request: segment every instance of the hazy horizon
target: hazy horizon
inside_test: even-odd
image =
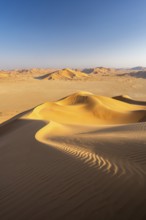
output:
[[[146,32],[145,28],[146,24],[146,16],[145,11],[146,5],[146,1],[142,0],[125,0],[121,1],[111,0],[112,1],[104,0],[75,0],[71,1],[63,0],[32,0],[28,1],[20,0],[16,0],[12,1],[8,0],[2,0],[0,4],[1,8],[0,21],[1,28],[0,43],[1,52],[0,55],[0,69],[50,68],[90,68],[98,66],[113,68],[131,68],[137,66],[146,66]]]
[[[135,66],[125,67],[121,67],[105,66],[99,66],[95,65],[97,66],[93,66],[77,67],[73,67],[67,66],[57,67],[53,66],[55,67],[51,66],[53,67],[47,66],[49,67],[45,66],[47,67],[42,66],[38,67],[35,67],[31,66],[33,67],[29,67],[25,66],[27,67],[23,67],[17,68],[18,67],[10,68],[4,68],[0,69],[0,71],[4,71],[2,70],[7,71],[18,70],[29,69],[27,70],[32,69],[87,69],[102,68],[121,69],[131,69],[139,67],[144,68],[146,68],[145,66]]]

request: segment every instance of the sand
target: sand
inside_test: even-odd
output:
[[[43,75],[39,77],[36,78],[39,79],[54,80],[70,80],[75,79],[73,80],[81,79],[85,79],[87,78],[88,80],[89,76],[89,75],[84,73],[80,71],[74,70],[67,68],[65,69],[63,69],[52,72],[48,74]]]
[[[140,79],[141,78],[125,77],[117,76],[113,75],[109,76],[103,76],[97,75],[96,79],[84,81],[85,80],[66,80],[68,81],[62,80],[38,80],[33,78],[23,77],[20,74],[16,77],[12,77],[0,79],[0,123],[1,123],[10,118],[24,111],[34,107],[38,105],[47,101],[54,101],[78,91],[86,91],[103,96],[107,96],[111,97],[116,96],[121,96],[121,94],[127,95],[131,97],[135,100],[145,101],[146,87],[146,80]],[[33,77],[38,77],[38,72],[35,76]]]
[[[140,220],[145,219],[146,215],[145,207],[146,199],[146,192],[145,188],[146,182],[146,101],[145,97],[146,91],[146,80],[122,77],[101,77],[96,81],[55,81],[31,79],[27,80],[19,80],[1,81],[1,112],[2,112],[0,132],[0,219],[28,219],[32,220],[53,219],[110,219],[131,220],[136,219]]]

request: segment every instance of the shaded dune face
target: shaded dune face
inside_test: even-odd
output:
[[[126,95],[119,95],[121,96],[116,96],[112,98],[114,99],[125,102],[131,104],[138,105],[142,105],[146,106],[146,102],[144,101],[140,101],[134,100],[130,97]]]
[[[136,105],[121,101],[112,98],[100,96],[93,95],[92,93],[84,92],[78,92],[64,98],[56,102],[48,102],[35,108],[30,117],[36,119],[38,118],[43,120],[52,121],[65,124],[94,125],[103,125],[118,124],[133,123],[145,121],[146,113],[146,107],[142,105]]]

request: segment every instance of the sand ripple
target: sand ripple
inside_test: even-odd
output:
[[[46,103],[34,109],[29,116],[19,117],[4,124],[0,129],[1,138],[0,155],[0,219],[3,220],[19,219],[24,220],[39,220],[46,219],[55,220],[60,219],[83,220],[87,219],[114,220],[134,220],[132,219],[144,220],[146,216],[145,203],[146,205],[146,192],[145,188],[146,182],[146,122],[138,122],[145,118],[145,106],[128,104],[109,98],[95,96],[89,93],[80,92],[54,103]],[[124,120],[123,126],[119,123]]]

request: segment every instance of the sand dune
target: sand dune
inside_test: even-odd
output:
[[[0,70],[0,80],[23,80],[37,78],[38,76],[41,77],[42,75],[50,73],[55,71],[55,69],[43,69],[35,68],[37,69],[33,68],[35,69],[24,69],[8,70]]]
[[[111,74],[115,73],[120,72],[120,70],[113,68],[98,67],[94,68],[88,68],[81,70],[84,72],[90,74]]]
[[[95,67],[95,68],[75,69],[71,69],[67,68],[63,69],[43,68],[21,69],[4,70],[0,70],[0,80],[21,80],[35,79],[58,80],[85,80],[100,80],[100,77],[111,77],[120,76],[137,78],[141,78],[145,79],[146,77],[146,68],[142,67],[137,67],[129,69],[105,68],[107,67]]]
[[[138,105],[142,105],[146,106],[146,102],[144,101],[133,100],[132,98],[126,95],[122,95],[120,96],[116,96],[112,98],[125,102],[126,102],[130,104]]]
[[[129,103],[130,98],[125,96],[119,100],[103,96],[98,96],[88,92],[77,92],[55,102],[47,102],[17,116],[0,127],[1,138],[0,159],[0,170],[1,174],[0,189],[0,196],[1,204],[0,219],[29,219],[33,220],[50,219],[111,219],[109,220],[117,219],[121,220],[136,219],[141,220],[145,219],[146,214],[145,207],[146,196],[145,192],[146,176],[146,164],[145,160],[146,156],[146,120],[144,119],[146,115],[146,106],[139,103]]]
[[[43,80],[41,79],[52,80],[94,80],[100,80],[105,78],[103,77],[113,77],[120,76],[134,78],[146,78],[146,75],[145,68],[140,69],[142,70],[136,69],[118,69],[114,68],[98,67],[94,67],[96,68],[76,69],[68,69],[70,68],[61,69],[45,68],[47,69],[42,68],[24,69],[4,70],[0,70],[0,80],[7,81],[19,80],[19,81],[23,80],[34,79],[38,79]]]
[[[141,66],[137,66],[130,69],[133,71],[133,70],[136,71],[146,71],[146,67]]]
[[[128,74],[132,77],[141,78],[146,79],[146,70],[144,71],[132,72]]]
[[[143,121],[146,115],[146,106],[134,105],[117,100],[111,98],[100,96],[93,95],[92,93],[82,92],[78,92],[62,99],[56,102],[49,102],[39,106],[35,109],[30,116],[30,118],[35,119],[42,119],[50,121],[54,121],[65,124],[83,124],[90,125],[94,124],[98,125],[105,124],[116,124],[131,123],[136,122]]]
[[[137,70],[133,71],[127,71],[120,75],[126,77],[130,77],[139,78],[146,79],[146,70],[140,71],[135,71]]]
[[[40,77],[39,79],[57,80],[65,80],[78,79],[82,79],[90,77],[86,74],[80,71],[74,70],[72,70],[67,68],[65,69],[59,70],[54,72],[50,74],[45,74],[45,75]]]

